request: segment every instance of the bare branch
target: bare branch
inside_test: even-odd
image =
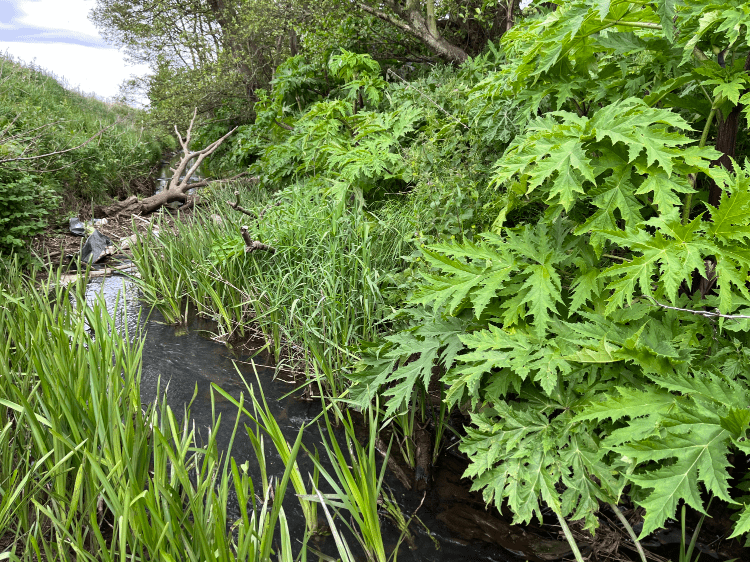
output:
[[[196,107],[184,140],[175,124],[175,131],[179,141],[183,149],[183,156],[178,165],[174,168],[169,168],[174,172],[166,191],[171,191],[184,192],[188,189],[196,187],[201,187],[201,185],[188,183],[193,174],[196,172],[205,158],[210,155],[232,134],[236,131],[237,127],[235,127],[222,137],[201,150],[195,151],[191,151],[189,147],[192,137],[192,131],[197,114],[197,109]],[[196,161],[188,168],[188,166],[193,158]],[[183,177],[182,181],[179,180]]]
[[[415,34],[415,30],[404,22],[391,15],[376,9],[360,1],[359,5],[362,10],[383,20],[413,35]],[[390,4],[387,4],[390,8]]]
[[[241,234],[246,245],[245,250],[246,253],[250,253],[258,250],[267,251],[273,254],[276,250],[270,246],[257,241],[252,240],[248,232],[248,226],[241,226]]]
[[[212,179],[206,179],[188,184],[188,188],[191,189],[204,187],[210,184],[215,183],[220,183],[233,181],[239,178],[246,176],[249,173],[243,172],[228,178]],[[257,182],[257,175],[249,179]]]
[[[257,219],[258,215],[254,212],[246,209],[240,205],[240,192],[235,190],[234,194],[236,198],[235,202],[226,201],[227,205],[236,210],[244,214],[253,218],[253,219]]]
[[[717,317],[731,319],[750,319],[750,315],[729,315],[720,313],[717,308],[715,311],[699,310],[689,309],[669,306],[658,302],[652,297],[646,295],[642,295],[643,298],[647,299],[657,306],[666,309],[678,311],[703,316],[709,318]]]

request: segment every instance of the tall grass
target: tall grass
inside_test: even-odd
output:
[[[4,283],[0,289],[0,522],[0,560],[78,560],[257,561],[293,559],[291,538],[281,504],[291,467],[275,488],[265,483],[259,502],[250,476],[227,453],[222,457],[215,440],[222,419],[215,420],[207,443],[202,444],[189,424],[187,411],[178,416],[161,400],[152,406],[142,407],[140,395],[141,341],[128,334],[119,335],[103,301],[87,306],[82,282],[62,288],[57,274],[39,286],[20,272],[16,261],[1,266]],[[232,491],[239,500],[240,515],[237,521],[227,520],[227,505]],[[287,458],[290,468],[299,449],[299,438]],[[274,551],[277,527],[282,541],[278,553]],[[232,429],[237,431],[239,416]]]
[[[364,446],[360,444],[356,436],[353,422],[349,412],[345,415],[338,411],[337,419],[343,424],[345,441],[349,454],[348,459],[335,437],[332,425],[326,412],[325,419],[329,439],[321,432],[321,441],[331,463],[331,470],[327,470],[314,454],[312,458],[316,466],[334,492],[329,494],[321,494],[319,490],[314,498],[336,510],[344,509],[350,516],[340,518],[358,540],[369,562],[387,562],[388,558],[384,547],[379,510],[383,480],[387,463],[383,462],[379,472],[377,468],[376,449],[378,426],[370,407],[368,423],[369,433]]]
[[[234,185],[213,188],[209,195],[209,205],[196,212],[195,221],[176,223],[177,235],[143,236],[133,248],[133,258],[141,275],[140,286],[147,299],[156,304],[169,320],[177,322],[183,320],[187,301],[196,306],[199,312],[217,320],[221,337],[228,341],[249,336],[256,330],[260,330],[280,360],[283,350],[296,350],[312,374],[323,382],[333,394],[340,394],[345,389],[339,373],[351,363],[356,346],[363,342],[373,340],[388,312],[383,291],[393,271],[398,269],[407,230],[411,227],[407,221],[383,221],[374,213],[351,211],[339,216],[314,186],[302,183],[290,187],[273,196],[253,188],[243,189],[242,205],[263,216],[259,221],[233,210],[224,201],[234,199]],[[276,248],[275,254],[259,251],[245,254],[240,225],[249,225],[251,237]]]
[[[107,193],[113,194],[133,177],[145,174],[160,157],[163,142],[174,142],[149,127],[146,112],[122,104],[108,103],[65,87],[61,80],[49,71],[17,60],[8,54],[0,54],[0,145],[3,159],[15,156],[31,157],[68,149],[79,145],[103,129],[108,128],[101,137],[77,150],[30,162],[6,163],[3,167],[27,173],[39,173],[50,186],[60,191],[64,190],[80,198],[100,198]]]

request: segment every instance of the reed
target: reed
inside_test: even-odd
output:
[[[372,409],[368,409],[368,424],[369,430],[368,437],[364,446],[357,440],[352,419],[348,412],[344,415],[339,412],[337,418],[343,425],[345,445],[349,452],[348,459],[336,438],[327,411],[324,417],[328,434],[327,439],[321,431],[321,440],[332,467],[331,472],[317,459],[317,455],[311,457],[324,479],[333,490],[332,494],[323,494],[318,490],[309,499],[316,500],[333,509],[337,513],[342,509],[346,511],[349,517],[339,517],[357,539],[370,562],[386,562],[388,558],[384,546],[378,509],[381,501],[381,490],[385,473],[386,461],[378,472],[376,446],[378,422],[373,416]],[[336,404],[331,402],[332,407],[336,408]]]
[[[327,199],[305,183],[292,186],[275,195],[243,187],[242,205],[263,217],[256,221],[229,208],[224,201],[234,199],[233,191],[240,186],[230,185],[212,187],[208,204],[189,222],[176,221],[177,235],[142,236],[133,249],[133,258],[141,275],[139,284],[146,298],[162,310],[167,318],[176,322],[182,319],[186,300],[196,307],[198,312],[217,321],[218,336],[228,341],[260,331],[269,343],[277,359],[288,357],[291,349],[299,360],[306,354],[307,374],[314,379],[321,378],[332,394],[340,393],[345,386],[340,373],[351,364],[355,350],[361,342],[374,340],[388,309],[383,289],[399,266],[408,224],[405,220],[396,227],[387,225],[374,214],[353,210],[338,217]],[[243,224],[250,225],[251,236],[274,247],[277,251],[273,255],[263,252],[245,253],[239,230]],[[211,219],[211,214],[223,217],[219,223]]]
[[[25,276],[13,260],[0,271],[5,282],[0,291],[0,457],[0,549],[7,560],[147,560],[292,561],[292,543],[281,504],[299,446],[299,439],[289,450],[287,470],[277,485],[264,482],[262,500],[256,501],[255,489],[245,465],[238,467],[229,450],[221,454],[215,439],[223,420],[216,418],[204,444],[189,423],[189,408],[177,415],[163,399],[144,408],[140,398],[141,341],[137,334],[119,334],[101,299],[87,305],[82,282],[62,288],[58,272],[38,286],[33,275]],[[226,518],[230,490],[239,498],[240,516],[235,522]],[[239,425],[239,414],[233,425],[232,441]],[[255,452],[262,459],[261,445]]]
[[[294,446],[290,446],[279,425],[269,409],[256,371],[256,378],[260,395],[260,401],[256,396],[255,390],[238,371],[238,375],[243,381],[249,394],[252,411],[244,406],[244,393],[238,400],[214,384],[212,388],[224,398],[236,406],[239,412],[249,417],[256,424],[256,429],[246,428],[254,448],[259,453],[263,453],[263,435],[268,436],[276,449],[286,469],[287,477],[291,481],[299,500],[305,519],[308,532],[313,534],[318,530],[317,511],[315,502],[308,499],[308,492],[304,482],[304,477],[296,461],[296,457],[303,429],[301,428]],[[313,479],[313,486],[317,486],[317,474]],[[264,466],[261,471],[265,473]]]

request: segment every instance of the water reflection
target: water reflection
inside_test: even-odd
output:
[[[116,318],[116,327],[122,332],[126,327],[131,337],[145,334],[141,386],[141,395],[144,403],[153,402],[159,392],[178,416],[190,405],[190,422],[205,441],[214,416],[221,415],[222,423],[216,439],[221,450],[227,449],[238,410],[229,401],[214,393],[212,402],[211,384],[215,383],[235,398],[248,393],[244,380],[257,387],[256,372],[273,415],[287,434],[288,441],[293,442],[300,427],[314,419],[320,412],[319,403],[299,400],[292,396],[283,398],[289,391],[289,385],[273,380],[274,370],[268,357],[233,356],[230,350],[204,336],[213,328],[212,323],[198,319],[179,329],[167,324],[159,312],[142,305],[138,300],[138,291],[133,281],[121,276],[92,279],[87,288],[86,297],[90,303],[100,295],[104,297],[108,312]],[[483,540],[455,541],[438,516],[450,508],[436,491],[429,493],[418,515],[441,544],[437,551],[432,539],[415,524],[411,528],[416,540],[416,550],[412,551],[403,543],[399,548],[398,560],[406,562],[435,562],[465,560],[494,562],[521,560],[504,549]],[[244,425],[252,423],[247,418],[241,421],[239,432],[233,444],[232,454],[240,465],[249,459],[252,479],[259,485],[260,475]],[[301,540],[305,526],[304,517],[290,486],[284,505],[289,521],[291,534]],[[395,480],[389,483],[407,518],[417,509],[422,499],[421,494],[408,492]],[[266,445],[268,474],[280,477],[285,467],[268,439]],[[318,450],[324,458],[318,429],[311,428],[305,433],[304,444],[309,450]],[[386,546],[392,549],[399,542],[400,533],[389,523],[383,522],[383,533]],[[306,454],[301,454],[299,460],[303,474],[312,473],[313,467]],[[329,537],[315,547],[331,554],[335,554],[335,547]],[[239,517],[237,499],[232,496],[228,521]],[[349,544],[354,547],[357,541],[349,536]],[[329,491],[321,485],[323,493]]]

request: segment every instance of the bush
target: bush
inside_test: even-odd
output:
[[[59,198],[52,190],[40,183],[38,179],[30,175],[24,175],[13,180],[8,180],[0,177],[0,254],[23,245],[23,240],[42,231],[46,224],[45,219],[56,205]]]

